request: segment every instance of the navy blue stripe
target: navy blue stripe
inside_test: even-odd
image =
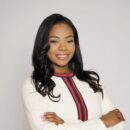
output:
[[[82,116],[80,120],[82,120],[83,122],[84,118],[84,112],[82,104],[79,96],[78,95],[78,94],[71,81],[69,77],[67,77],[68,80],[71,85],[73,90],[75,93],[79,103],[80,103]]]
[[[78,118],[78,120],[80,116],[78,106],[76,102],[76,99],[74,98],[72,93],[71,92],[71,91],[68,86],[65,80],[64,79],[65,77],[62,77],[63,80],[70,92],[72,97],[73,97],[74,100],[77,108]],[[66,78],[66,79],[67,79],[68,78]],[[71,84],[70,85],[71,87]]]
[[[79,98],[80,98],[80,102],[82,100],[83,101],[82,107],[84,112],[84,118],[83,118],[83,121],[88,120],[88,110],[87,110],[87,107],[86,105],[83,98],[82,95],[78,89],[74,81],[73,78],[71,78],[72,81],[71,82],[73,82],[72,84],[74,83],[75,86],[77,90],[76,91],[78,91],[79,94],[80,96]],[[85,116],[85,112],[86,112],[86,116]],[[81,97],[81,98],[80,97]],[[86,117],[86,118],[85,118]]]

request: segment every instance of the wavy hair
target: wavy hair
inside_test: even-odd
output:
[[[94,92],[101,92],[103,95],[103,91],[100,84],[99,83],[100,78],[98,74],[97,73],[93,71],[89,71],[83,70],[83,64],[82,57],[80,49],[79,42],[78,33],[75,27],[71,21],[71,20],[64,16],[60,14],[55,13],[45,18],[43,22],[41,24],[38,30],[36,37],[32,55],[32,64],[34,69],[32,73],[31,77],[36,89],[43,97],[47,95],[52,101],[56,102],[60,100],[60,94],[55,96],[53,93],[53,90],[56,85],[54,81],[50,77],[54,74],[54,70],[52,64],[47,55],[47,53],[50,47],[49,45],[48,38],[50,32],[52,28],[55,24],[59,24],[63,23],[68,25],[72,28],[74,35],[75,46],[76,48],[74,55],[70,61],[69,64],[69,68],[74,72],[76,76],[79,80],[87,82]]]

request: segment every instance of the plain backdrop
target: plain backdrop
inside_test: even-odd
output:
[[[30,130],[24,111],[21,93],[23,83],[27,77],[31,75],[33,69],[31,63],[31,59],[32,51],[36,34],[39,26],[43,19],[49,15],[53,13],[60,13],[71,19],[78,30],[80,43],[84,64],[84,69],[90,69],[95,71],[99,73],[101,79],[101,83],[107,88],[109,95],[112,101],[123,113],[127,122],[126,129],[129,130],[130,128],[130,85],[130,0],[54,0],[0,0],[0,130]]]

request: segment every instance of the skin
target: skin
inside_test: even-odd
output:
[[[68,67],[68,64],[72,57],[73,57],[75,50],[75,46],[73,30],[66,24],[57,24],[53,26],[49,34],[49,40],[50,48],[48,52],[48,57],[52,63],[53,65],[54,71],[57,73],[69,73],[70,71]],[[66,58],[63,59],[59,58],[61,54],[66,55]]]
[[[72,57],[73,57],[75,50],[75,46],[73,30],[67,24],[63,24],[63,23],[61,24],[57,24],[53,26],[49,34],[49,39],[50,48],[47,54],[49,58],[53,65],[55,73],[69,73],[70,71],[68,67],[68,64]],[[111,127],[119,123],[120,122],[125,120],[121,112],[117,109],[114,110],[109,112],[101,117],[100,119],[103,121],[107,128]],[[56,114],[57,113],[51,112],[46,112],[41,117],[42,120],[45,121],[51,122],[57,125],[65,123],[63,122],[65,121]],[[62,55],[60,54],[64,54],[64,56]],[[65,58],[62,57],[66,56],[65,57]]]
[[[120,109],[116,109],[114,110],[109,112],[101,117],[100,119],[103,121],[107,128],[111,127],[117,124],[122,121],[126,121],[125,120],[122,114],[119,110]]]

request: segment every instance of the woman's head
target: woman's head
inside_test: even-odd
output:
[[[32,75],[32,79],[36,89],[40,94],[44,96],[48,95],[49,98],[54,101],[52,98],[58,98],[61,96],[59,95],[57,96],[53,95],[53,90],[56,85],[54,81],[50,78],[54,73],[54,69],[57,69],[57,67],[61,67],[65,66],[66,67],[68,66],[69,70],[73,71],[78,79],[87,82],[90,86],[95,92],[102,92],[102,90],[100,87],[99,81],[99,77],[97,73],[92,71],[84,71],[83,68],[82,58],[80,50],[79,43],[78,34],[76,29],[72,22],[66,17],[62,15],[58,14],[53,14],[44,19],[39,28],[36,36],[35,43],[33,50],[32,59],[32,64],[34,68]],[[95,76],[93,78],[92,74],[93,75]]]
[[[32,61],[34,68],[44,67],[44,64],[47,68],[49,74],[49,72],[54,72],[54,64],[57,65],[61,66],[68,65],[69,69],[70,69],[76,73],[77,70],[83,68],[82,59],[79,44],[78,34],[76,29],[72,22],[69,19],[62,15],[58,14],[53,14],[44,19],[44,20],[41,24],[38,31],[35,41],[35,43],[32,57]],[[54,50],[54,41],[58,42],[58,46],[57,50]],[[65,60],[61,59],[66,55],[57,55],[59,54],[69,54],[71,55],[67,55],[66,60],[64,59]],[[51,37],[52,35],[55,36],[57,35],[57,39],[56,37]],[[72,36],[70,37],[66,37],[70,35]],[[64,40],[66,44],[63,43]],[[55,46],[56,47],[57,47],[56,43]],[[52,43],[53,41],[53,45]],[[73,42],[73,46],[72,44]]]
[[[52,28],[49,34],[49,43],[50,47],[47,54],[49,59],[53,65],[54,71],[60,73],[68,72],[69,71],[69,67],[68,65],[73,56],[74,56],[75,50],[74,34],[72,29],[69,25],[62,23],[58,24],[55,24]]]

